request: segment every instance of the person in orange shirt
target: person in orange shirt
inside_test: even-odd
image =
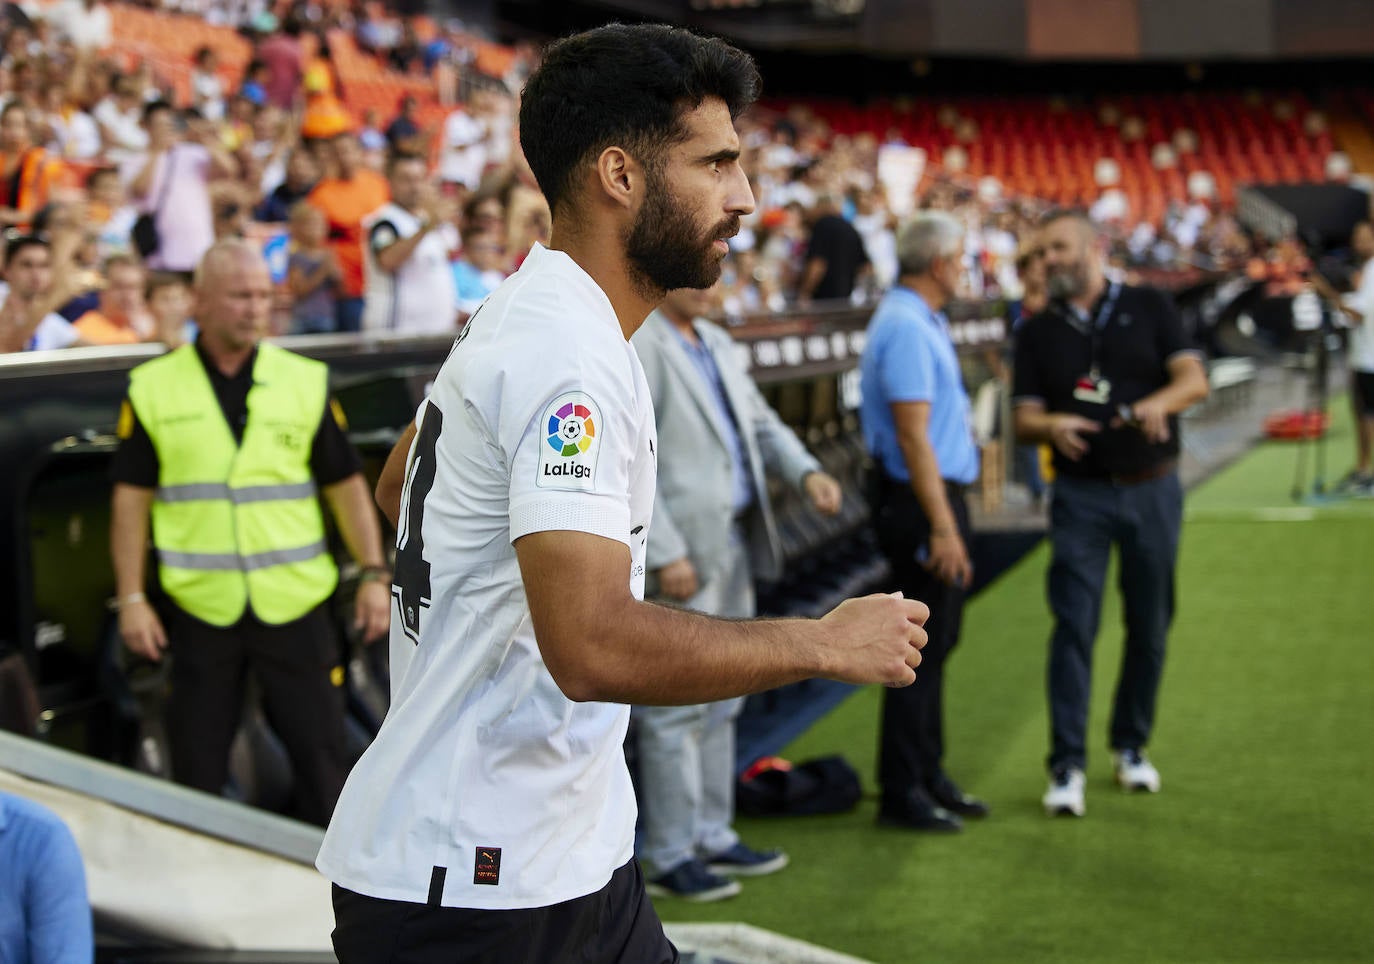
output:
[[[152,333],[152,321],[144,301],[144,269],[133,257],[125,255],[116,255],[107,260],[105,266],[106,285],[101,292],[98,307],[83,314],[75,323],[76,330],[85,343],[93,345],[118,345],[139,343]]]
[[[343,104],[342,96],[326,38],[322,32],[317,35],[316,52],[306,66],[301,84],[304,95],[304,106],[301,122],[301,137],[310,140],[329,139],[353,129],[353,119]]]
[[[307,201],[322,212],[328,221],[328,236],[343,275],[336,307],[337,330],[344,332],[360,331],[363,306],[363,278],[362,219],[389,201],[390,195],[388,183],[381,175],[362,166],[360,146],[352,132],[338,135],[320,146],[319,155],[330,170],[309,195]]]
[[[15,228],[26,232],[34,214],[48,203],[50,191],[61,170],[60,163],[52,159],[44,148],[35,144],[28,111],[22,103],[16,100],[7,104],[0,112],[0,228]]]

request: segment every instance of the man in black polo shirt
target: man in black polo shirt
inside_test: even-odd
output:
[[[1174,595],[1174,571],[1182,513],[1182,489],[1177,475],[1178,413],[1206,397],[1209,387],[1199,353],[1191,345],[1170,299],[1163,292],[1106,281],[1101,247],[1093,224],[1081,213],[1055,212],[1042,223],[1039,243],[1044,255],[1051,305],[1021,328],[1015,353],[1014,410],[1018,439],[1052,444],[1056,474],[1050,520],[1053,556],[1047,585],[1054,622],[1048,676],[1052,739],[1050,785],[1043,802],[1048,813],[1082,816],[1092,647],[1098,631],[1102,593],[1112,543],[1119,547],[1127,635],[1110,728],[1116,780],[1126,790],[1158,791],[1160,776],[1143,752],[1151,731]]]
[[[815,209],[816,215],[806,253],[803,275],[798,284],[798,298],[804,304],[824,300],[849,299],[861,278],[871,268],[862,237],[854,226],[842,215],[840,201],[835,195],[825,194],[819,198]]]

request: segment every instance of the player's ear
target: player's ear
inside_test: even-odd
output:
[[[618,205],[629,208],[634,206],[636,192],[640,189],[642,178],[641,168],[631,155],[621,147],[611,146],[602,151],[596,161],[596,179],[598,188],[606,198]]]

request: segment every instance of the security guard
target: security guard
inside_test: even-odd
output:
[[[134,369],[118,428],[122,441],[113,465],[112,547],[121,635],[130,650],[156,662],[170,646],[174,658],[168,719],[174,779],[215,794],[226,784],[230,743],[239,724],[246,670],[251,667],[262,689],[269,720],[286,745],[298,783],[297,811],[302,818],[326,824],[349,768],[343,728],[343,692],[337,633],[326,606],[339,577],[328,548],[316,487],[321,487],[350,553],[364,568],[354,616],[365,641],[387,632],[391,575],[385,567],[377,518],[356,454],[340,429],[341,414],[328,395],[326,365],[259,342],[273,294],[262,256],[242,241],[225,241],[207,251],[196,275],[198,340]],[[150,516],[165,604],[160,619],[143,592]]]

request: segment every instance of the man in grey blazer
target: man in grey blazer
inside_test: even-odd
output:
[[[701,318],[712,305],[716,289],[673,291],[633,337],[654,402],[658,436],[658,482],[646,556],[651,585],[659,599],[718,616],[745,618],[755,615],[754,578],[778,579],[784,562],[765,484],[769,473],[799,488],[817,511],[832,515],[840,509],[841,490],[760,395],[729,333]],[[649,893],[709,902],[731,896],[741,889],[733,877],[762,875],[783,868],[788,858],[780,851],[758,852],[744,845],[732,829],[736,722],[743,700],[733,699],[703,705],[635,708],[643,828],[638,855],[649,868]]]

